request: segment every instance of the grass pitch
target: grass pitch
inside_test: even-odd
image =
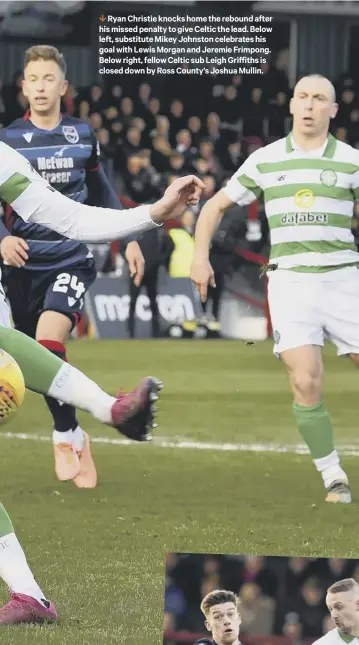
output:
[[[45,593],[56,602],[61,621],[55,626],[1,628],[0,645],[105,645],[161,642],[165,555],[166,551],[253,554],[356,557],[359,498],[358,456],[344,456],[342,462],[350,477],[354,498],[353,505],[325,505],[322,483],[308,456],[295,453],[290,447],[300,442],[291,412],[291,399],[283,366],[272,355],[271,342],[247,346],[243,342],[219,341],[120,341],[74,341],[70,346],[69,359],[112,394],[121,385],[132,388],[143,375],[152,374],[164,381],[159,414],[158,440],[148,445],[93,444],[93,451],[99,473],[99,487],[94,491],[79,491],[70,483],[58,483],[53,472],[51,442],[5,436],[7,432],[51,436],[51,419],[40,396],[28,392],[23,407],[10,425],[1,427],[0,438],[2,484],[1,499],[11,516],[30,563]],[[331,347],[325,352],[325,399],[335,424],[337,445],[359,451],[359,376],[349,361],[336,358]],[[81,424],[95,437],[121,438],[117,433],[80,413]],[[6,588],[0,587],[0,601],[7,601]],[[272,445],[286,446],[289,452],[276,452]],[[222,451],[211,444],[233,444]],[[167,444],[180,443],[175,447],[162,447]],[[198,447],[182,447],[194,442]],[[252,450],[255,443],[261,451]]]

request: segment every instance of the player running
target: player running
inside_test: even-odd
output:
[[[19,330],[36,339],[54,354],[66,361],[65,345],[72,330],[80,320],[84,305],[84,296],[96,277],[95,260],[84,243],[66,238],[40,225],[25,221],[14,212],[7,208],[6,225],[0,220],[0,252],[5,263],[4,280],[15,326]],[[37,171],[55,188],[75,201],[120,210],[121,205],[100,164],[100,151],[96,136],[88,122],[60,113],[61,98],[67,91],[66,64],[62,54],[53,46],[33,46],[25,54],[23,93],[28,98],[30,109],[23,118],[18,119],[0,132],[0,139],[23,154]],[[95,488],[97,481],[97,472],[91,455],[89,436],[79,425],[74,407],[60,404],[56,399],[44,397],[53,418],[53,437],[56,475],[61,481],[72,480],[77,487]],[[125,250],[130,269],[137,285],[141,282],[144,266],[143,256],[136,241],[130,241]]]
[[[210,241],[224,212],[235,203],[246,205],[263,196],[271,235],[271,252],[268,270],[269,286],[268,297],[274,335],[274,353],[282,359],[287,368],[294,398],[293,411],[300,432],[322,477],[327,492],[326,501],[349,503],[351,498],[347,475],[342,469],[334,444],[332,424],[322,396],[323,367],[322,350],[325,337],[336,345],[338,356],[349,356],[359,368],[359,258],[351,230],[354,201],[359,198],[359,152],[328,133],[329,123],[336,115],[335,91],[329,80],[318,74],[302,78],[296,85],[289,107],[293,118],[293,129],[289,136],[254,152],[233,176],[227,185],[204,205],[197,224],[194,257],[190,274],[203,300],[206,299],[208,283],[214,285],[214,274],[208,259]]]
[[[180,216],[187,206],[198,204],[204,185],[200,180],[193,176],[182,177],[174,181],[162,197],[155,204],[122,211],[88,206],[72,201],[51,187],[45,179],[41,178],[24,157],[4,143],[0,143],[0,199],[5,201],[26,221],[43,225],[71,238],[86,241],[109,241],[152,228],[166,220]],[[115,398],[102,391],[92,380],[29,337],[10,327],[10,313],[3,290],[0,284],[0,347],[15,359],[21,368],[27,388],[90,412],[99,421],[113,426],[126,436],[137,441],[144,441],[150,438],[154,412],[153,405],[157,398],[161,383],[154,378],[148,377],[130,394],[120,394]],[[7,513],[0,503],[0,576],[11,590],[12,600],[0,610],[0,626],[18,623],[52,621],[56,619],[56,611],[52,603],[48,601],[32,575]],[[12,405],[3,391],[0,395],[3,414],[7,404]]]
[[[341,645],[350,643],[359,638],[359,585],[353,578],[340,580],[327,589],[326,603],[334,623],[335,628],[326,633],[324,636],[315,641],[313,645]]]
[[[214,590],[205,596],[201,604],[201,610],[205,617],[205,625],[207,630],[211,633],[212,639],[201,639],[196,641],[195,645],[240,645],[239,634],[241,619],[239,612],[239,606],[240,602],[238,597],[234,592],[223,590]]]

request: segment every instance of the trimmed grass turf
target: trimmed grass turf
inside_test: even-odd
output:
[[[117,446],[94,444],[93,449],[100,476],[99,487],[94,491],[79,491],[71,484],[62,484],[54,479],[50,443],[0,439],[2,474],[2,500],[11,516],[30,563],[44,590],[57,604],[61,620],[57,626],[0,628],[0,643],[35,645],[111,645],[117,643],[161,643],[165,552],[169,551],[251,553],[255,554],[357,557],[357,524],[359,500],[358,458],[346,457],[342,461],[350,476],[355,499],[352,505],[336,507],[324,504],[322,486],[308,456],[170,449],[149,445]],[[78,341],[70,344],[69,359],[113,394],[118,386],[133,387],[141,375],[154,374],[164,381],[157,432],[161,436],[218,442],[253,442],[294,444],[299,442],[291,412],[291,399],[283,367],[271,354],[271,342],[249,346],[239,342],[142,341],[135,342]],[[337,442],[359,446],[358,402],[359,376],[349,362],[335,357],[331,347],[325,355],[326,376],[325,385],[327,403],[337,428]],[[29,393],[19,416],[2,431],[47,434],[52,424],[40,396]],[[117,436],[115,432],[81,413],[82,425],[94,435]],[[0,588],[0,599],[6,601],[6,589]]]

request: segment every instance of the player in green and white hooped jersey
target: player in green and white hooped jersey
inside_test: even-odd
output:
[[[226,186],[204,205],[197,224],[191,277],[205,302],[208,283],[214,285],[214,274],[209,262],[209,249],[212,236],[225,211],[235,204],[246,205],[263,196],[271,235],[271,248],[268,295],[275,342],[274,352],[282,359],[287,368],[294,397],[293,412],[301,434],[323,479],[328,502],[351,502],[347,477],[341,466],[334,444],[332,423],[322,398],[322,383],[323,371],[322,350],[325,336],[337,346],[338,355],[348,355],[359,368],[359,258],[351,231],[354,201],[359,197],[359,152],[328,134],[330,121],[337,113],[334,88],[329,80],[317,74],[300,79],[295,88],[289,109],[293,117],[293,130],[288,136],[254,152],[232,177]]]
[[[327,589],[326,603],[334,623],[336,627],[328,632],[322,637],[316,641],[313,645],[343,645],[351,643],[357,645],[359,637],[359,585],[353,578],[340,580]]]
[[[111,209],[92,207],[75,202],[52,188],[32,167],[22,155],[5,144],[0,142],[0,199],[10,204],[23,220],[36,222],[74,239],[90,240],[112,240],[127,236],[131,232],[147,230],[161,224],[167,219],[179,216],[190,205],[198,204],[204,185],[198,178],[191,176],[176,179],[155,204],[119,211]],[[88,411],[98,420],[116,427],[127,436],[136,432],[137,439],[144,439],[148,416],[152,416],[152,397],[146,382],[149,386],[154,379],[145,379],[139,389],[129,395],[119,394],[117,399],[104,392],[98,385],[75,368],[61,360],[35,341],[11,327],[9,310],[1,284],[0,271],[0,348],[13,356],[21,368],[27,388]],[[56,610],[52,603],[47,600],[29,568],[25,555],[17,538],[11,521],[4,507],[0,503],[0,577],[11,590],[12,599],[0,610],[0,625],[56,620]],[[0,395],[2,414],[8,397],[4,390]],[[142,427],[142,437],[138,434]]]

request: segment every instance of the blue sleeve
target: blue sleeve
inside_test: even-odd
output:
[[[11,233],[6,227],[3,220],[3,217],[0,217],[0,242],[6,237],[11,235]]]
[[[122,210],[122,206],[115,190],[110,183],[100,163],[95,169],[88,170],[86,174],[86,181],[88,189],[88,197],[87,202],[89,205],[96,206],[118,210]],[[123,238],[122,242],[126,247],[129,242],[137,240],[137,236],[133,235]]]
[[[86,181],[89,192],[89,196],[87,202],[90,205],[119,210],[123,209],[121,203],[114,189],[108,180],[101,164],[95,169],[87,171],[86,176]]]

